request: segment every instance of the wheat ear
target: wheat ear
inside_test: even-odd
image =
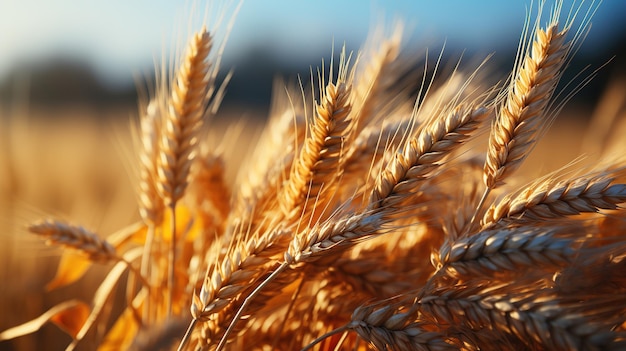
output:
[[[194,148],[197,143],[196,134],[200,129],[206,106],[206,95],[209,65],[206,61],[212,45],[212,40],[210,34],[204,30],[194,36],[189,45],[187,54],[175,78],[169,103],[169,112],[166,118],[160,145],[161,156],[159,161],[159,189],[169,207],[176,203],[183,195],[187,185],[191,164],[194,157]]]
[[[571,262],[575,256],[574,240],[566,238],[559,238],[554,231],[548,231],[543,228],[538,229],[532,228],[526,228],[486,231],[443,245],[438,256],[438,264],[441,268],[459,276],[480,275],[487,271],[497,272],[506,271],[513,271],[522,266],[530,266],[534,265],[545,267]]]
[[[155,99],[150,102],[141,117],[140,122],[141,137],[140,140],[142,146],[139,157],[140,171],[139,192],[140,214],[144,222],[149,225],[159,225],[163,219],[164,204],[159,195],[157,187],[159,148],[159,134],[161,118],[161,112],[159,106],[159,101]]]
[[[301,151],[293,167],[288,180],[279,199],[280,206],[287,217],[311,216],[313,207],[322,208],[326,200],[322,194],[331,193],[332,186],[341,174],[345,158],[343,154],[344,148],[351,131],[352,120],[350,116],[351,108],[352,74],[349,70],[350,59],[345,57],[345,51],[342,53],[337,82],[328,82],[316,107],[315,117],[309,134],[305,140]],[[308,218],[300,218],[305,224]]]
[[[483,228],[491,228],[504,220],[518,222],[539,221],[551,218],[575,215],[585,212],[596,212],[601,209],[615,209],[619,203],[626,202],[626,184],[612,184],[614,178],[604,174],[598,175],[588,175],[568,180],[556,182],[552,181],[541,181],[528,187],[516,196],[508,196],[488,209],[483,219]]]
[[[493,338],[511,337],[522,343],[527,347],[533,349],[542,345],[555,350],[577,350],[618,349],[623,346],[623,342],[617,342],[621,337],[618,332],[607,331],[606,326],[617,322],[616,310],[623,310],[624,297],[602,297],[594,301],[589,300],[582,304],[574,297],[569,300],[554,295],[549,291],[527,292],[516,293],[508,289],[499,292],[497,287],[483,291],[474,289],[464,290],[465,289],[446,290],[442,294],[423,297],[419,302],[421,312],[427,317],[432,317],[443,326],[448,325],[461,327],[473,331],[484,329],[494,333]],[[470,316],[467,322],[459,316]]]
[[[118,254],[115,248],[107,241],[101,238],[96,234],[82,227],[72,225],[56,220],[42,220],[27,227],[30,232],[41,236],[46,239],[48,245],[53,244],[76,250],[84,254],[91,260],[95,262],[107,263],[114,262],[122,262],[126,264],[128,268],[136,274],[145,287],[149,288],[150,285],[141,273],[133,265]]]
[[[349,323],[321,336],[306,346],[303,350],[308,350],[321,341],[335,334],[351,330],[355,332],[363,339],[379,350],[413,350],[417,351],[454,350],[459,349],[445,340],[444,335],[433,330],[432,325],[422,322],[417,322],[417,305],[409,299],[401,299],[397,301],[385,300],[378,303],[361,306],[355,309]]]
[[[524,58],[522,63],[508,89],[508,93],[490,133],[488,152],[484,168],[484,182],[489,189],[495,188],[523,162],[534,143],[541,126],[546,125],[549,121],[545,116],[547,107],[559,80],[563,66],[572,43],[565,40],[569,27],[559,31],[557,22],[552,22],[545,30],[540,28],[536,29],[535,38],[531,48]]]
[[[458,107],[444,117],[435,119],[420,132],[417,137],[411,140],[402,152],[397,154],[391,162],[381,174],[370,197],[369,204],[370,209],[397,206],[415,191],[421,181],[425,179],[453,149],[465,140],[479,127],[481,122],[489,115],[489,110],[483,107],[475,108]]]
[[[289,231],[276,229],[265,235],[258,237],[254,236],[246,241],[234,241],[225,256],[221,258],[220,263],[216,263],[209,267],[198,296],[194,294],[191,309],[193,320],[189,328],[189,333],[181,342],[180,347],[187,342],[187,338],[191,335],[191,331],[199,321],[217,320],[233,314],[227,307],[234,305],[234,301],[239,297],[257,280],[269,269],[268,265],[275,261],[284,250],[284,244],[280,243],[291,236]],[[212,327],[205,324],[202,329]],[[220,334],[211,330],[215,335]],[[209,333],[208,328],[204,334]]]
[[[104,239],[102,239],[96,234],[82,227],[70,225],[56,220],[45,220],[33,224],[28,227],[29,232],[45,237],[48,244],[55,244],[74,249],[86,255],[90,260],[104,263],[117,261],[120,259],[114,247]]]
[[[159,180],[158,184],[160,192],[172,214],[171,237],[168,282],[169,293],[167,303],[168,316],[171,312],[173,290],[175,285],[174,276],[176,256],[176,221],[175,210],[177,201],[182,197],[185,191],[197,141],[196,135],[200,128],[207,104],[207,92],[209,88],[209,65],[206,61],[212,45],[211,35],[204,29],[195,35],[189,45],[187,54],[178,71],[172,89],[172,94],[169,101],[169,112],[165,120],[165,125],[159,145],[160,155],[158,171]]]
[[[400,351],[404,350],[423,351],[448,351],[457,350],[459,348],[447,342],[445,336],[441,333],[436,331],[432,331],[433,327],[430,323],[411,322],[407,322],[408,312],[394,314],[393,309],[388,309],[387,306],[366,315],[364,315],[362,320],[353,318],[353,320],[349,325],[362,339],[368,342],[379,350],[393,350]]]

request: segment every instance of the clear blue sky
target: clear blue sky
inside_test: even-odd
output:
[[[370,24],[380,18],[403,18],[408,24],[413,39],[427,38],[430,43],[440,44],[444,39],[451,45],[481,50],[487,53],[497,49],[499,44],[506,41],[516,42],[531,0],[493,0],[481,1],[459,0],[406,0],[386,1],[382,0],[316,1],[292,0],[246,0],[242,5],[227,47],[227,60],[246,53],[248,48],[255,46],[271,46],[279,56],[322,57],[328,53],[332,41],[358,43],[366,37]],[[76,56],[88,61],[110,82],[127,79],[134,73],[144,71],[151,65],[153,57],[160,56],[161,49],[171,41],[171,33],[186,15],[184,1],[161,0],[0,0],[0,81],[18,63],[26,61],[40,62],[52,56]],[[593,29],[585,44],[588,48],[614,34],[617,27],[625,31],[626,0],[604,0],[593,20]]]

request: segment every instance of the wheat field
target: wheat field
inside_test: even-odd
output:
[[[526,23],[510,75],[492,79],[488,59],[447,61],[404,54],[402,23],[374,32],[358,53],[339,49],[312,74],[310,83],[278,84],[267,124],[221,117],[219,107],[228,83],[218,79],[223,45],[214,34],[224,27],[207,23],[190,36],[180,56],[156,69],[158,76],[147,97],[139,102],[139,117],[107,129],[91,122],[63,121],[29,123],[15,117],[3,122],[0,183],[4,256],[0,345],[3,349],[198,350],[618,350],[626,348],[626,186],[624,79],[610,86],[588,125],[565,115],[588,79],[567,86],[559,81],[590,26],[597,4],[578,4],[570,11],[557,2],[536,5]]]

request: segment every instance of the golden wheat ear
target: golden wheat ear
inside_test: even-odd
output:
[[[210,34],[204,29],[195,35],[189,45],[187,54],[175,78],[169,103],[169,109],[164,121],[164,128],[159,146],[160,154],[158,173],[159,177],[159,190],[169,207],[176,203],[183,195],[187,185],[191,164],[194,157],[195,146],[197,142],[197,133],[201,126],[206,107],[206,93],[209,81],[207,76],[210,66],[206,60],[211,49],[212,41]]]
[[[381,173],[371,194],[368,208],[373,209],[399,207],[409,197],[413,195],[419,186],[441,163],[442,159],[474,133],[491,112],[485,107],[472,107],[460,106],[445,115],[435,119],[421,130],[417,137],[409,141],[401,152],[397,153],[394,158]]]
[[[91,260],[101,262],[114,262],[120,259],[114,247],[107,241],[98,237],[98,235],[81,227],[72,225],[56,220],[45,220],[33,224],[28,227],[29,231],[46,239],[47,244],[54,244],[73,249],[85,254]]]
[[[160,156],[157,169],[158,175],[158,189],[166,205],[172,213],[171,237],[169,263],[168,286],[170,290],[168,300],[168,315],[171,314],[172,298],[175,282],[174,274],[177,250],[176,235],[176,204],[182,197],[186,191],[191,166],[196,153],[197,135],[202,125],[202,121],[208,106],[207,93],[212,88],[209,82],[210,65],[207,60],[213,42],[210,34],[203,28],[200,32],[195,34],[188,46],[186,55],[178,69],[172,85],[171,95],[168,101],[168,112],[164,118],[159,149]]]
[[[301,150],[293,165],[288,179],[279,196],[279,203],[280,207],[287,218],[295,218],[306,225],[314,214],[324,208],[328,202],[336,183],[343,172],[343,166],[345,162],[345,150],[350,141],[354,120],[351,115],[352,107],[352,83],[354,71],[350,66],[350,57],[345,54],[345,48],[341,55],[337,78],[333,83],[332,68],[329,81],[323,89],[324,79],[320,78],[320,102],[316,105],[314,117]]]
[[[574,42],[568,41],[566,37],[569,31],[569,25],[560,31],[557,20],[556,16],[546,29],[536,27],[534,31],[535,36],[532,44],[524,54],[519,66],[516,70],[510,84],[507,88],[506,96],[498,112],[496,120],[492,127],[489,139],[489,147],[484,169],[484,182],[489,189],[494,188],[503,183],[504,179],[520,166],[534,145],[538,134],[543,131],[543,127],[550,123],[550,113],[547,109],[561,75]]]
[[[577,215],[581,213],[590,213],[597,212],[602,209],[608,210],[617,208],[618,204],[626,202],[626,184],[615,184],[615,175],[610,172],[602,172],[594,174],[587,174],[576,178],[558,181],[544,180],[534,183],[524,189],[515,196],[508,195],[498,203],[491,206],[487,211],[482,221],[484,229],[511,224],[522,224],[532,222],[540,222],[550,219]]]

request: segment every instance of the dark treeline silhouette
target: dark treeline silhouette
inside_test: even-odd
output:
[[[99,107],[118,105],[134,105],[138,100],[137,90],[132,77],[113,88],[105,84],[88,62],[70,57],[58,57],[42,63],[18,66],[0,84],[0,102],[9,104],[14,97],[17,81],[27,79],[28,98],[29,104],[40,105],[88,104]],[[322,56],[309,59],[294,60],[277,57],[272,49],[266,46],[253,47],[233,63],[224,61],[224,72],[233,67],[234,75],[227,89],[227,93],[223,103],[224,107],[243,107],[247,109],[256,109],[257,113],[262,115],[268,110],[271,99],[272,85],[274,78],[278,76],[293,80],[299,75],[306,84],[310,81],[310,69],[319,66]],[[562,82],[579,81],[592,74],[594,70],[605,64],[591,81],[575,96],[576,103],[591,106],[599,98],[608,80],[613,77],[626,76],[626,33],[622,33],[621,37],[615,37],[612,43],[598,50],[580,52],[574,57],[567,70]],[[498,67],[499,72],[492,72],[497,79],[504,79],[510,70],[515,53],[509,49],[501,49],[492,59],[490,67]],[[452,60],[457,60],[463,51],[447,48],[444,54]],[[467,50],[463,54],[464,58],[481,56]],[[145,82],[154,81],[153,77],[146,77]],[[587,69],[578,77],[574,76],[583,69]]]

